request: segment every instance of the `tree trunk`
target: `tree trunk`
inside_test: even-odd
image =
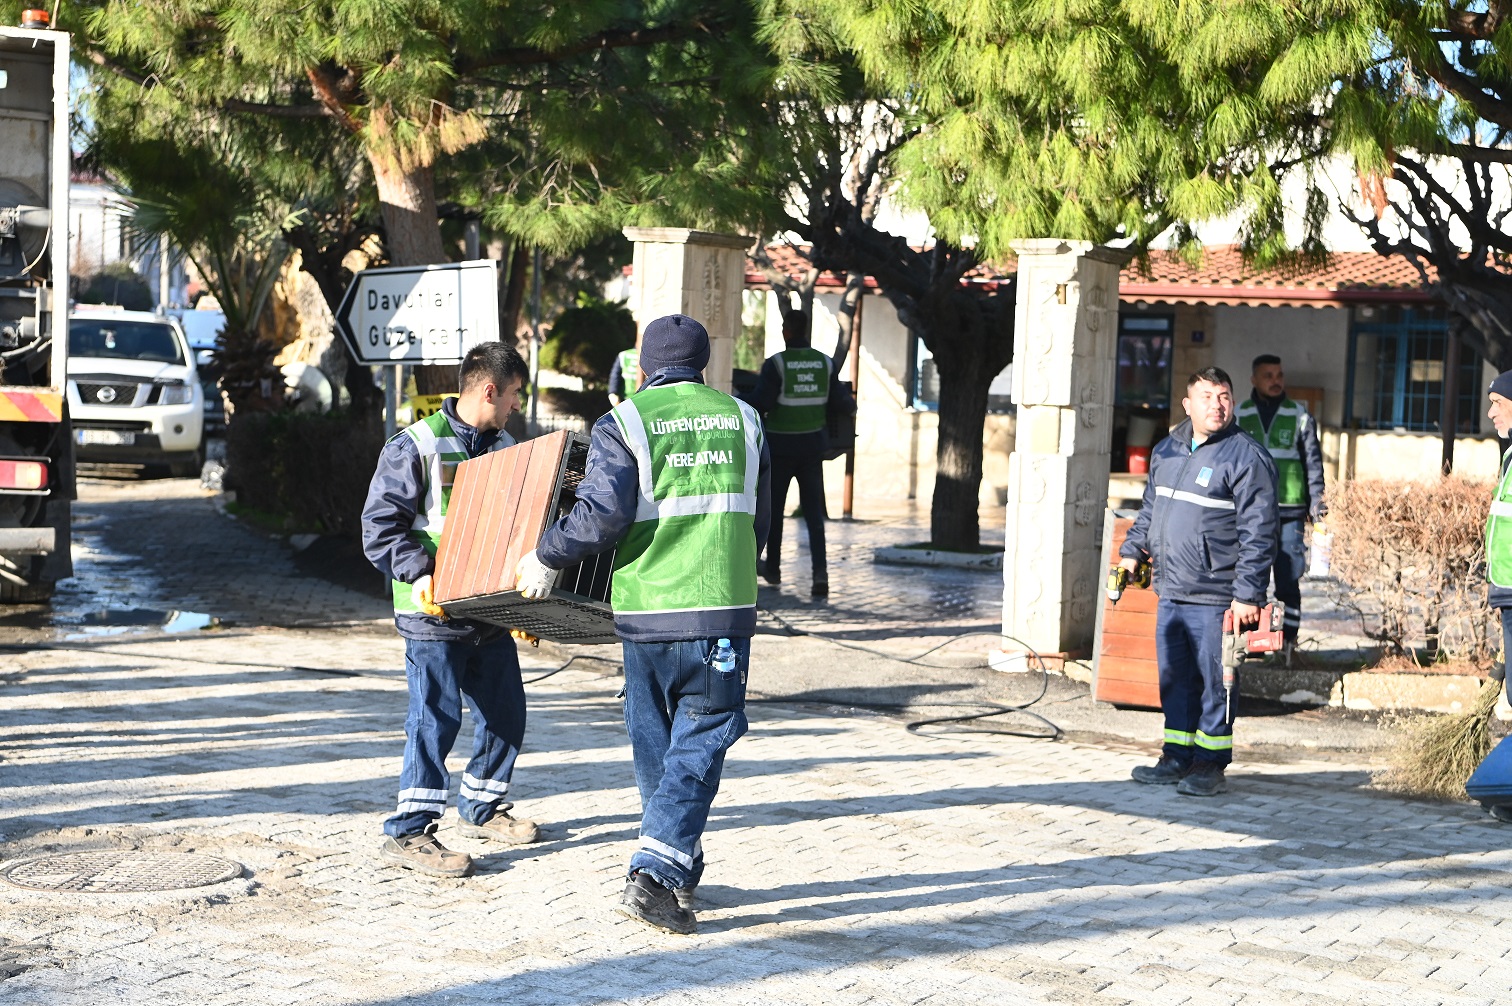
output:
[[[435,195],[434,171],[430,166],[407,171],[384,158],[372,158],[371,162],[385,230],[385,248],[392,265],[403,266],[441,264],[449,261],[442,240]],[[447,365],[415,367],[416,391],[420,394],[441,394],[457,392],[457,367]]]
[[[836,312],[839,330],[836,348],[832,356],[837,368],[843,366],[849,355],[858,304],[864,292],[865,275],[855,272],[850,272]]]
[[[501,306],[500,330],[502,338],[518,348],[520,340],[519,324],[525,298],[526,283],[530,270],[530,249],[523,240],[514,239],[506,264],[508,273],[501,278],[505,285]]]
[[[978,507],[983,470],[984,435],[988,390],[994,378],[1012,358],[1012,295],[982,293],[957,286],[937,295],[916,320],[924,320],[930,328],[920,333],[932,353],[939,377],[939,400],[936,476],[931,507],[931,541],[935,548],[971,552],[980,546]]]

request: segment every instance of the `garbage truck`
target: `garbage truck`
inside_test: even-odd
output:
[[[71,163],[68,104],[69,35],[48,29],[45,10],[25,13],[22,27],[0,26],[0,604],[46,602],[58,581],[71,575],[70,512],[75,493],[74,447],[67,403],[69,232],[68,193]]]

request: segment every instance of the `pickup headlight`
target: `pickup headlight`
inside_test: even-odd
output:
[[[161,386],[159,400],[160,405],[180,405],[192,403],[193,389],[189,384],[170,384]]]

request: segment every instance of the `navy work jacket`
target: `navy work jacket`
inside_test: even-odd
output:
[[[604,415],[593,426],[585,476],[577,490],[577,503],[567,516],[548,528],[537,547],[537,557],[547,568],[562,569],[614,548],[635,521],[639,497],[638,465],[612,413]],[[633,616],[616,616],[616,633],[630,642],[671,641],[675,639],[702,639],[717,635],[748,636],[754,631],[754,621],[744,633],[728,625],[725,612],[688,612],[687,627],[670,635],[663,628],[640,625]],[[754,521],[756,542],[766,541],[770,521],[770,454],[763,441],[757,487],[757,503]],[[703,383],[700,373],[689,368],[671,367],[658,370],[640,386],[644,388],[687,382]],[[688,561],[696,564],[700,557],[693,555]],[[664,615],[654,616],[657,621],[664,621]]]
[[[386,578],[410,584],[434,572],[435,560],[410,532],[415,515],[424,504],[426,472],[416,442],[402,430],[385,443],[372,478],[362,516],[363,553]],[[402,637],[421,640],[487,640],[501,635],[505,630],[495,626],[462,619],[447,620],[417,612],[395,613],[396,626]],[[470,459],[513,445],[514,439],[502,431],[482,431],[464,422],[457,416],[454,398],[446,398],[441,406]]]
[[[1155,446],[1151,456],[1149,476],[1141,509],[1120,550],[1120,556],[1153,560],[1154,588],[1161,600],[1227,605],[1233,601],[1257,605],[1265,603],[1277,547],[1278,517],[1275,467],[1268,450],[1233,423],[1193,449],[1191,421],[1187,419]]]

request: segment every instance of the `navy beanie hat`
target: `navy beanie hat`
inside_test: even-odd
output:
[[[1507,399],[1512,399],[1512,370],[1501,372],[1489,385],[1489,392],[1498,394]]]
[[[640,369],[648,377],[665,368],[682,367],[702,372],[710,359],[710,344],[707,331],[701,323],[685,315],[675,314],[658,318],[647,324],[642,335],[639,356]]]

